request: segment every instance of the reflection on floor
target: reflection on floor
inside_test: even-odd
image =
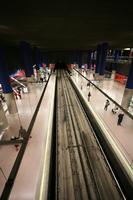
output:
[[[133,139],[133,120],[129,118],[129,117],[125,115],[122,123],[120,127],[117,124],[119,109],[118,113],[114,114],[113,115],[112,110],[114,107],[114,103],[109,102],[111,103],[110,104],[107,111],[104,110],[105,103],[107,98],[102,94],[93,86],[88,87],[87,84],[87,80],[86,80],[79,75],[78,74],[78,73],[74,71],[73,74],[73,79],[76,83],[85,97],[88,98],[88,93],[90,90],[91,95],[89,103],[96,112],[101,118],[107,126],[111,131],[113,139],[117,141],[121,150],[126,156],[129,162],[133,164],[133,147],[132,143]],[[121,104],[122,99],[125,87],[125,85],[120,84],[120,83],[110,79],[105,79],[102,81],[95,81],[93,77],[93,71],[89,71],[86,75],[85,71],[81,73],[90,80],[102,90],[119,104]]]
[[[113,139],[118,143],[121,150],[126,156],[126,157],[130,163],[133,161],[133,147],[132,143],[133,139],[133,125],[132,121],[129,117],[125,116],[121,126],[117,126],[118,114],[114,114],[110,111],[115,107],[113,103],[110,104],[107,111],[104,110],[106,99],[99,91],[92,86],[87,87],[87,81],[79,76],[75,71],[72,76],[73,79],[76,83],[80,89],[82,88],[81,92],[87,99],[89,90],[91,94],[90,101],[87,103],[90,104],[96,112],[99,115],[106,125],[111,131]],[[12,135],[17,136],[20,125],[21,123],[26,130],[28,127],[36,106],[43,90],[45,83],[43,86],[38,84],[29,84],[30,93],[22,95],[22,100],[17,100],[17,104],[19,113],[15,115],[9,115],[7,111],[7,117],[9,124],[9,128],[4,135],[3,139],[10,139]],[[4,146],[0,146],[0,194],[1,194],[5,183],[8,176],[12,167],[16,157],[19,151],[16,151],[14,145],[6,145]],[[93,80],[93,72],[91,71],[86,75],[85,71],[83,76],[87,76],[90,80],[111,97],[117,102],[121,104],[122,97],[124,92],[124,86],[119,83],[112,80],[107,79],[103,81],[97,82]],[[32,191],[28,191],[28,186],[23,187],[20,180],[18,180],[18,184],[20,190],[20,186],[21,186],[22,191],[17,189],[16,183],[15,185],[14,195],[17,190],[19,196],[21,192],[21,199],[27,199],[27,195],[30,199]],[[36,141],[37,142],[43,138],[36,137],[36,133],[33,138],[30,140],[28,148],[34,149],[36,145]],[[34,159],[37,164],[38,160],[38,157],[31,154],[29,150],[27,150],[27,154],[29,154],[31,158],[30,162]],[[29,183],[29,177],[24,176],[23,178],[25,182]],[[28,166],[32,167],[31,166],[31,162],[30,165],[25,164],[25,171],[28,170]],[[50,97],[51,97],[49,93],[45,101],[49,102]],[[11,199],[18,199],[18,196],[12,195]],[[47,122],[47,115],[45,120]],[[38,130],[41,128],[39,125]],[[36,182],[37,185],[37,179]]]
[[[28,127],[35,109],[37,104],[39,100],[45,85],[45,83],[42,84],[44,85],[33,83],[28,85],[30,93],[22,94],[22,99],[20,99],[16,100],[17,105],[18,109],[18,114],[9,114],[7,110],[6,112],[6,105],[3,106],[5,106],[6,116],[9,124],[9,128],[8,129],[3,132],[5,132],[2,138],[2,140],[11,140],[9,139],[13,136],[18,136],[20,125],[21,125],[27,130]],[[14,145],[1,145],[0,148],[0,195],[2,191],[7,178],[9,175],[12,168],[14,162],[17,156],[18,152],[19,152]]]

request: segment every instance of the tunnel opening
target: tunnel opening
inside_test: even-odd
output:
[[[64,61],[58,60],[60,61],[57,61],[55,65],[55,69],[67,69],[67,65]]]

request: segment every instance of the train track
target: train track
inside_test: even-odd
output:
[[[89,121],[73,88],[65,71],[61,70],[57,72],[57,82],[56,121],[56,153],[57,157],[56,162],[56,199],[63,200],[81,200],[96,199],[107,200],[111,199],[115,200],[124,199],[124,197],[114,176],[102,151],[98,141],[93,130]]]

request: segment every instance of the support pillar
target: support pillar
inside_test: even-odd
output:
[[[88,49],[87,61],[88,69],[92,68],[91,67],[91,52],[93,51],[89,50]]]
[[[16,103],[13,93],[12,86],[11,88],[9,77],[8,72],[6,68],[5,59],[5,54],[3,49],[1,47],[0,50],[0,82],[2,86],[3,93],[5,94],[5,97],[9,113],[12,114],[16,113],[18,112]]]
[[[111,79],[114,80],[115,78],[116,71],[117,67],[117,63],[120,57],[120,50],[116,49],[114,52],[114,61],[112,65],[112,70]]]
[[[8,128],[8,123],[7,119],[5,115],[5,111],[4,111],[1,101],[0,103],[0,134],[4,129]]]
[[[131,100],[133,95],[133,89],[125,88],[122,100],[121,106],[126,109],[128,110],[130,103]]]
[[[130,104],[131,98],[132,100],[133,92],[133,57],[131,63],[131,64],[129,72],[127,81],[123,96],[121,106],[125,108],[126,109],[128,109]]]
[[[113,71],[116,71],[117,67],[117,64],[119,60],[120,56],[120,50],[116,49],[114,52],[114,60],[112,68]]]
[[[77,60],[77,53],[75,52],[73,52],[73,59],[72,57],[73,61],[73,65],[74,63],[76,68]]]
[[[19,112],[18,111],[16,103],[14,96],[14,94],[12,93],[5,93],[6,105],[7,103],[8,110],[10,114],[14,114]]]
[[[116,49],[114,53],[114,62],[118,62],[118,61],[120,57],[120,52],[121,54],[120,50]]]
[[[91,69],[94,69],[94,67],[95,61],[94,63],[95,57],[95,51],[92,51],[91,54]]]
[[[82,52],[78,52],[77,55],[77,62],[79,66],[80,69],[82,66]]]
[[[77,66],[78,62],[78,57],[77,52],[74,52],[74,62]]]
[[[25,42],[21,42],[20,45],[21,50],[21,54],[22,64],[25,70],[26,77],[30,77],[34,74],[33,69],[32,62],[31,53],[31,49],[30,44],[29,44]]]
[[[115,80],[115,76],[116,72],[115,70],[112,70],[111,76],[111,80]]]
[[[100,43],[97,47],[96,61],[96,65],[95,74],[95,78],[98,79],[99,79],[99,75],[101,63],[102,50],[102,46]]]
[[[107,54],[108,44],[107,43],[103,43],[102,46],[101,60],[100,71],[99,70],[100,79],[103,79],[104,78],[105,68]]]
[[[40,51],[36,46],[34,49],[34,54],[35,60],[36,68],[38,71],[41,66],[41,55]]]

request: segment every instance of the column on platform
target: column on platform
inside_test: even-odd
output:
[[[5,113],[2,103],[0,101],[0,135],[1,133],[4,129],[8,128],[8,123]]]
[[[16,103],[13,92],[10,82],[8,72],[6,68],[5,56],[5,52],[4,52],[3,48],[0,48],[0,82],[2,86],[3,93],[5,94],[6,103],[8,108],[9,113],[12,114],[16,113],[18,112]]]
[[[88,50],[87,59],[87,61],[88,69],[91,69],[91,56],[92,50]]]
[[[106,59],[107,55],[108,43],[103,43],[102,46],[101,59],[100,69],[99,74],[100,79],[103,79],[105,73],[105,69]]]
[[[77,69],[79,67],[78,60],[78,54],[76,50],[74,53],[74,63],[76,66]]]
[[[100,44],[98,44],[97,48],[96,61],[96,65],[95,74],[95,78],[98,79],[99,78],[100,68],[101,64],[102,52],[102,45]]]
[[[119,62],[120,54],[120,50],[116,49],[115,51],[114,49],[114,61],[112,67],[111,79],[114,80],[115,78],[116,71],[118,60]]]
[[[95,50],[91,51],[91,69],[94,70],[95,60]]]
[[[114,70],[112,70],[111,75],[111,80],[115,80],[116,71]]]
[[[21,42],[20,45],[21,52],[21,56],[22,64],[25,70],[26,77],[28,78],[32,76],[33,76],[33,71],[32,58],[31,49],[30,44],[29,44],[26,42]]]
[[[37,71],[38,69],[39,71],[39,69],[41,66],[41,55],[40,50],[36,47],[34,47],[34,57]]]
[[[75,59],[75,55],[73,51],[71,58],[70,56],[69,60],[70,59],[69,63],[74,64],[76,64]]]
[[[49,63],[49,57],[47,53],[46,52],[42,59],[44,61],[42,62],[46,64],[47,67]]]
[[[77,62],[80,69],[82,66],[82,52],[80,50],[77,54]]]
[[[132,98],[133,94],[133,58],[132,58],[129,72],[127,81],[123,96],[121,105],[126,109],[128,109],[130,105],[130,102]]]

